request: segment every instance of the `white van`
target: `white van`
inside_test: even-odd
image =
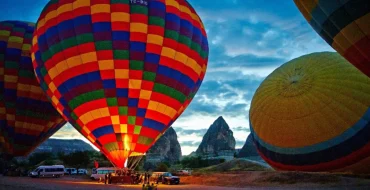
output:
[[[64,175],[64,169],[65,169],[63,165],[54,165],[50,166],[40,166],[36,168],[36,169],[31,172],[30,173],[30,177],[59,177]]]
[[[115,172],[120,170],[122,169],[111,167],[101,167],[103,168],[98,168],[94,174],[93,172],[90,178],[93,180],[95,180],[104,179],[105,175],[105,174],[112,173],[117,173]]]
[[[77,175],[78,173],[77,169],[75,168],[65,168],[65,175]]]

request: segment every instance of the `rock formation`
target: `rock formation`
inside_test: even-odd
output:
[[[196,149],[196,154],[201,156],[204,157],[218,157],[222,156],[233,157],[235,150],[235,146],[236,142],[232,132],[229,127],[225,120],[224,120],[222,116],[220,116],[210,127],[204,136],[202,141],[197,150]]]

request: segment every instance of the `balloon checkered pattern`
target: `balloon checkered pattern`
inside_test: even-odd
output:
[[[41,86],[59,112],[82,134],[102,151],[116,166],[121,167],[128,156],[134,153],[145,153],[150,147],[179,116],[187,107],[199,88],[206,73],[208,54],[208,44],[205,29],[200,18],[190,4],[185,0],[51,0],[43,10],[37,23],[33,41],[33,61],[36,74]]]
[[[2,152],[14,156],[26,156],[42,142],[52,135],[65,124],[65,121],[52,105],[40,87],[34,73],[31,58],[31,48],[32,36],[34,29],[34,24],[20,21],[2,21],[0,24],[0,148]]]
[[[294,0],[295,4],[308,22],[319,35],[331,46],[351,63],[365,74],[370,77],[370,40],[369,36],[370,30],[370,25],[369,21],[370,17],[370,1],[366,0],[347,0],[343,1],[339,0]]]

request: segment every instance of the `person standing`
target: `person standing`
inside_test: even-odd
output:
[[[111,184],[111,180],[112,174],[110,172],[108,175],[108,184]]]
[[[148,177],[147,173],[143,174],[145,175],[145,179],[144,182],[145,184],[149,183]]]
[[[107,172],[105,175],[104,182],[105,180],[105,184],[107,184],[108,176]]]

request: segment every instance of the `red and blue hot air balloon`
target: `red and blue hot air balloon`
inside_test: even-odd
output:
[[[48,3],[39,17],[34,34],[32,52],[33,62],[36,74],[42,88],[47,94],[58,111],[83,135],[102,151],[115,166],[122,167],[129,156],[145,153],[150,147],[181,114],[189,104],[199,88],[206,73],[208,54],[208,44],[205,29],[201,20],[191,5],[185,0],[53,0]]]
[[[0,24],[0,151],[11,156],[26,156],[41,143],[52,135],[66,123],[61,116],[47,99],[45,94],[40,87],[34,73],[32,64],[30,51],[31,47],[32,35],[34,31],[34,24],[20,21],[2,21]]]

